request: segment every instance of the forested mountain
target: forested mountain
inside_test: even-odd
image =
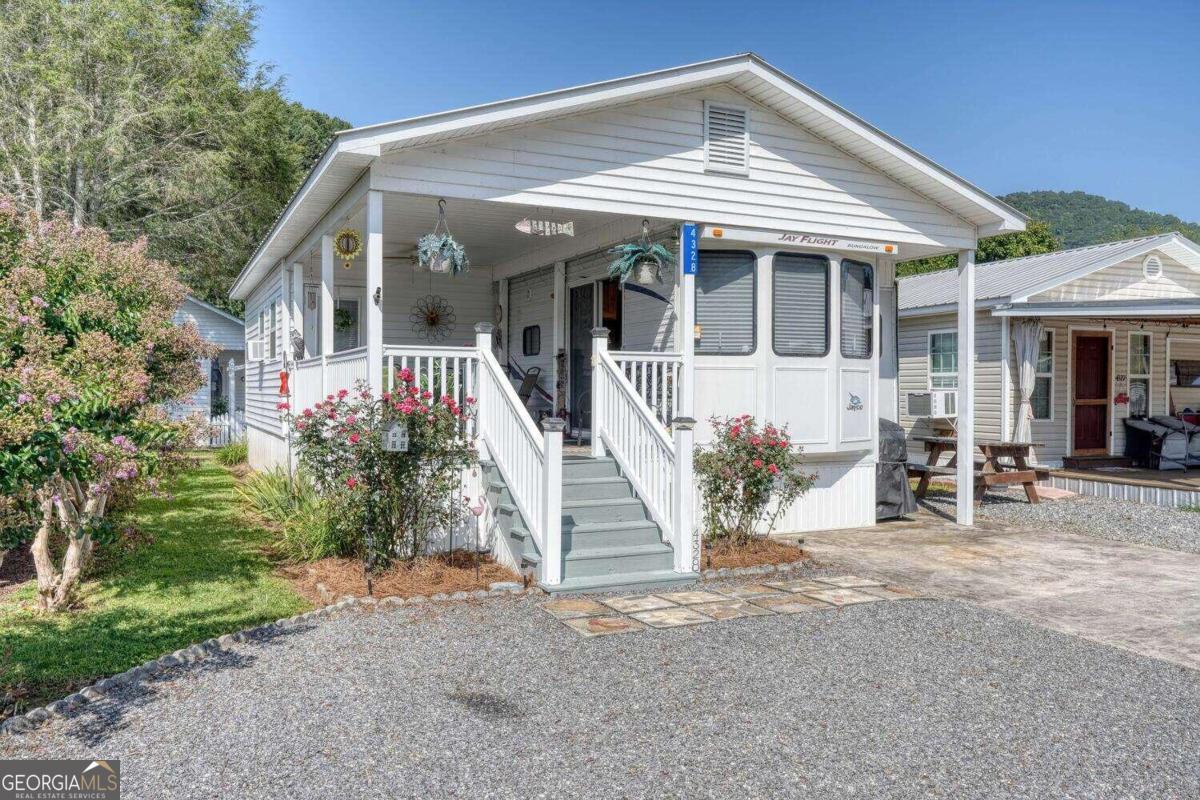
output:
[[[1175,216],[1136,209],[1122,202],[1083,192],[1033,191],[1013,193],[1000,198],[1034,219],[1046,222],[1051,232],[1065,249],[1173,231],[1178,231],[1192,240],[1200,242],[1200,223],[1186,222]]]

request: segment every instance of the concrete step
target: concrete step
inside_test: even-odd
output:
[[[693,573],[677,573],[670,569],[617,576],[599,576],[580,578],[566,578],[560,583],[553,586],[541,585],[541,587],[552,594],[594,593],[598,592],[615,591],[669,589],[696,582],[700,576]]]
[[[571,525],[564,525],[562,530],[563,552],[567,553],[576,550],[592,550],[604,547],[619,547],[661,543],[662,539],[661,531],[655,523],[649,520],[636,520],[625,522],[590,523]]]
[[[562,501],[616,499],[633,497],[633,490],[631,484],[624,478],[619,476],[604,477],[563,479]]]
[[[584,524],[596,522],[622,522],[648,519],[647,512],[641,500],[635,497],[599,500],[575,500],[562,502],[562,524]]]
[[[563,556],[563,578],[627,575],[635,573],[669,570],[673,569],[673,551],[669,546],[661,543],[615,547],[610,546],[591,549],[575,550]]]

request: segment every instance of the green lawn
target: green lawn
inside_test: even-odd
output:
[[[284,580],[274,575],[272,561],[262,552],[270,534],[241,519],[232,474],[208,455],[203,455],[197,468],[179,477],[172,486],[173,500],[143,499],[132,513],[134,523],[149,540],[103,558],[81,588],[82,609],[47,617],[19,606],[35,597],[32,583],[0,600],[0,693],[13,692],[30,705],[59,698],[74,689],[204,639],[307,610],[309,604]]]

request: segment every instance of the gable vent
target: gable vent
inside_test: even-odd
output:
[[[1143,271],[1146,278],[1153,281],[1159,279],[1163,273],[1163,267],[1162,262],[1159,256],[1151,254],[1146,257],[1143,262]]]
[[[746,109],[712,104],[706,102],[704,106],[705,122],[705,170],[748,174],[748,113]]]

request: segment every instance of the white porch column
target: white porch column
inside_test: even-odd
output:
[[[509,278],[504,278],[499,281],[498,290],[498,303],[500,310],[500,338],[501,342],[500,353],[502,367],[507,368],[510,359],[511,345],[509,339],[510,328],[509,323],[509,312],[510,308],[509,297]]]
[[[383,330],[382,326],[383,280],[383,192],[371,189],[367,195],[367,241],[366,245],[367,265],[367,355],[368,385],[373,396],[378,397],[383,393]]]
[[[321,288],[319,318],[320,323],[319,352],[327,357],[333,353],[334,335],[334,273],[333,238],[331,234],[326,234],[321,237]]]
[[[551,413],[556,414],[559,409],[565,406],[565,398],[559,397],[560,373],[559,367],[560,363],[559,354],[564,347],[565,333],[566,269],[566,261],[559,261],[554,263],[553,284],[553,320],[551,376],[552,394],[553,398]]]
[[[695,286],[695,275],[688,272],[687,265],[690,258],[699,258],[695,252],[686,252],[690,248],[698,247],[698,233],[689,241],[683,232],[681,225],[680,246],[678,257],[678,295],[676,305],[679,323],[679,340],[678,345],[682,358],[682,364],[679,384],[675,390],[678,394],[678,417],[694,418],[695,316],[694,304]]]
[[[689,417],[675,417],[672,422],[675,457],[673,479],[672,508],[672,521],[674,529],[674,571],[681,573],[699,572],[699,538],[695,523],[695,510],[693,494],[693,456],[695,420]]]
[[[958,383],[957,466],[956,519],[959,525],[972,526],[974,516],[974,457],[975,453],[974,420],[975,292],[975,250],[963,250],[958,253],[958,272],[959,286],[957,339]]]
[[[287,370],[287,364],[293,360],[293,351],[291,345],[291,336],[292,324],[291,320],[292,308],[289,297],[292,279],[292,267],[288,265],[281,270],[280,279],[280,311],[281,315],[280,336],[280,354],[283,364],[283,368]]]
[[[542,555],[542,582],[549,585],[559,584],[562,579],[562,548],[561,535],[562,513],[561,501],[562,483],[562,451],[563,433],[566,421],[552,416],[542,420],[543,440],[543,488],[544,510],[543,532],[546,550]]]
[[[309,357],[308,344],[304,340],[304,285],[305,265],[300,262],[294,262],[291,266],[292,281],[291,292],[291,316],[292,330],[289,335],[288,346],[297,360]]]
[[[1012,423],[1011,400],[1012,389],[1011,372],[1011,353],[1012,347],[1010,325],[1010,319],[1007,315],[1001,318],[1001,358],[1000,362],[1001,374],[1001,438],[1006,441],[1010,441],[1012,434]]]
[[[593,356],[591,361],[592,377],[592,397],[590,430],[591,428],[591,453],[593,458],[601,458],[605,456],[605,450],[599,434],[601,420],[606,411],[602,401],[602,393],[597,391],[596,372],[600,365],[600,354],[607,352],[609,331],[606,327],[598,326],[591,329],[593,349]]]

